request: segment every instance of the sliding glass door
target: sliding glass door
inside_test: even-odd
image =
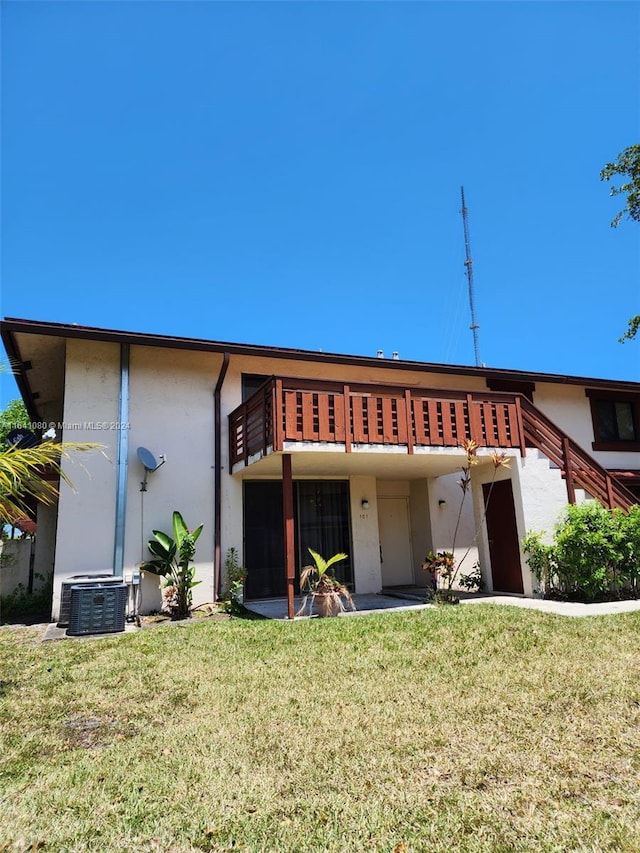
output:
[[[246,481],[244,485],[244,564],[247,569],[246,598],[278,597],[286,595],[282,499],[282,481]],[[350,553],[349,487],[346,481],[320,481],[294,481],[294,522],[296,541],[296,592],[301,567],[311,562],[309,547],[327,558],[338,552]],[[352,562],[348,559],[335,565],[335,574],[343,582],[352,583]]]
[[[339,552],[351,554],[348,490],[348,483],[344,481],[297,481],[294,485],[295,504],[297,508],[296,534],[297,556],[297,573],[301,567],[313,562],[308,549],[312,548],[326,559]],[[337,578],[344,583],[351,583],[352,579],[350,559],[336,563],[332,570]]]

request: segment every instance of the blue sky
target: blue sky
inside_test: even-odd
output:
[[[464,183],[469,211],[481,358],[488,366],[640,380],[640,343],[617,343],[630,315],[640,312],[640,225],[629,221],[608,226],[620,205],[599,178],[600,167],[640,137],[640,5],[627,2],[287,2],[4,2],[2,6],[2,315],[364,355],[397,350],[402,358],[473,365],[459,188]]]

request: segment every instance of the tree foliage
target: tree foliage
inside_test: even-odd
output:
[[[17,428],[23,427],[30,428],[31,421],[22,400],[16,399],[9,402],[4,410],[0,414],[0,444],[4,444],[8,433]]]
[[[631,340],[635,338],[640,327],[640,315],[635,315],[634,317],[630,318],[628,328],[624,334],[619,338],[619,342],[623,343],[627,340]]]
[[[610,192],[611,197],[623,194],[627,195],[627,202],[625,206],[614,218],[611,223],[612,228],[617,226],[625,215],[634,220],[640,222],[640,144],[634,144],[623,150],[618,156],[616,161],[605,165],[600,174],[600,179],[608,181],[617,176],[629,178],[619,186],[612,186]],[[640,324],[640,315],[636,315],[630,318],[626,332],[619,338],[619,342],[623,343],[636,337]]]
[[[627,199],[625,207],[615,216],[611,223],[611,227],[616,227],[625,215],[636,221],[640,221],[640,144],[634,144],[623,150],[618,156],[616,161],[605,165],[600,174],[601,180],[609,181],[615,177],[629,178],[618,186],[611,186],[610,196],[626,195]]]

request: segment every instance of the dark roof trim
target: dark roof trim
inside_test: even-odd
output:
[[[275,358],[390,369],[412,370],[450,375],[464,375],[485,378],[492,377],[533,382],[537,381],[553,383],[583,385],[595,387],[614,387],[640,393],[640,383],[579,377],[565,375],[536,373],[525,371],[491,368],[482,368],[403,360],[381,359],[374,357],[317,352],[287,348],[213,341],[194,338],[169,336],[113,330],[71,324],[51,323],[15,318],[5,318],[0,324],[1,334],[6,347],[15,346],[12,335],[17,333],[81,339],[133,345],[225,353],[239,355]]]
[[[2,338],[9,361],[10,370],[15,379],[17,385],[25,405],[28,414],[32,421],[39,421],[40,419],[36,403],[26,374],[26,370],[17,345],[12,335],[6,332],[2,326]]]

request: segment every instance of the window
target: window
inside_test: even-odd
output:
[[[270,377],[266,375],[248,374],[242,373],[242,402],[244,402],[256,392]]]
[[[636,395],[627,393],[613,394],[606,392],[587,390],[586,393],[590,400],[594,431],[593,450],[640,450],[640,395]]]

